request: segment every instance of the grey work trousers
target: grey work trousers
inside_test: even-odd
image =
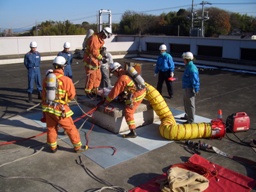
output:
[[[187,119],[188,123],[192,123],[194,122],[195,110],[195,94],[193,90],[193,88],[186,88],[185,90],[184,88],[183,101],[184,103],[185,117]]]
[[[101,68],[102,80],[101,78],[100,88],[105,88],[103,87],[107,88],[105,87],[111,87],[111,82],[109,76],[109,71],[108,67],[102,66]]]

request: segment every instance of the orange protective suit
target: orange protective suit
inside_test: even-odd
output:
[[[97,89],[100,85],[101,79],[100,62],[102,59],[102,55],[100,54],[100,50],[101,48],[104,44],[104,39],[100,38],[99,33],[97,33],[93,35],[87,40],[85,53],[83,59],[86,73],[85,90],[86,93],[91,93],[93,89]]]
[[[132,95],[131,97],[132,105],[126,103],[125,112],[125,118],[130,130],[135,129],[136,129],[136,126],[134,118],[134,114],[137,108],[143,100],[146,95],[146,90],[145,88],[141,90],[137,90],[134,82],[131,77],[125,74],[122,74],[116,82],[113,88],[106,98],[106,103],[110,102],[122,93],[127,92],[128,94],[131,93]]]
[[[80,135],[74,123],[72,118],[73,112],[70,108],[68,104],[70,100],[74,99],[76,92],[74,85],[72,81],[69,77],[65,76],[62,69],[56,69],[52,72],[56,75],[58,83],[58,87],[56,91],[56,96],[54,101],[52,104],[48,104],[46,95],[47,77],[45,77],[43,81],[42,100],[42,110],[45,115],[47,128],[47,142],[50,146],[53,151],[57,148],[57,135],[58,137],[57,129],[58,125],[63,128],[69,137],[74,147],[75,152],[80,149],[82,145],[80,138]]]

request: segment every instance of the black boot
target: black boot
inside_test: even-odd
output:
[[[126,138],[136,138],[137,136],[137,135],[135,131],[136,130],[129,130],[131,131],[127,134],[124,134],[123,137]]]
[[[28,103],[32,102],[32,93],[28,93]]]
[[[41,95],[41,91],[39,91],[38,94],[38,99],[42,99]]]

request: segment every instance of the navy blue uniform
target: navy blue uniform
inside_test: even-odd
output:
[[[24,60],[24,64],[28,71],[28,87],[27,92],[31,94],[32,94],[34,87],[34,81],[36,84],[38,92],[40,92],[42,91],[41,74],[40,69],[40,65],[41,57],[39,52],[35,51],[36,52],[31,51],[26,54],[25,53]]]
[[[71,65],[72,65],[73,56],[71,52],[70,51],[66,52],[64,50],[60,52],[59,52],[57,56],[63,56],[66,60],[66,64],[67,64],[65,68],[64,69],[64,75],[70,78],[71,80],[72,78],[72,69]]]

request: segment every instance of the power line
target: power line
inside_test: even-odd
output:
[[[138,13],[146,13],[159,11],[170,10],[180,8],[178,9],[184,8],[188,8],[192,6],[191,4],[185,4],[187,5],[183,5],[172,7],[164,8],[148,10],[142,11],[138,11]],[[210,3],[213,5],[251,5],[256,4],[256,2],[233,2],[228,3]],[[92,18],[97,17],[96,13],[95,15],[91,15],[84,17],[76,18],[68,20],[70,21],[75,21],[84,20]],[[32,27],[36,24],[32,23],[34,24],[27,25],[22,27],[14,28],[13,28],[14,30],[26,28],[31,27]],[[116,15],[116,16],[124,14],[122,13],[112,13],[112,15]],[[200,5],[200,3],[199,3],[195,4],[193,5],[196,6]],[[254,12],[243,12],[246,13],[256,13]],[[135,12],[137,12],[136,10]],[[243,13],[242,11],[241,13]]]
[[[214,4],[227,5],[239,5],[244,4],[242,5],[246,4],[247,5],[252,4],[256,4],[256,2],[249,2],[245,3],[244,2],[240,3],[211,3]]]

